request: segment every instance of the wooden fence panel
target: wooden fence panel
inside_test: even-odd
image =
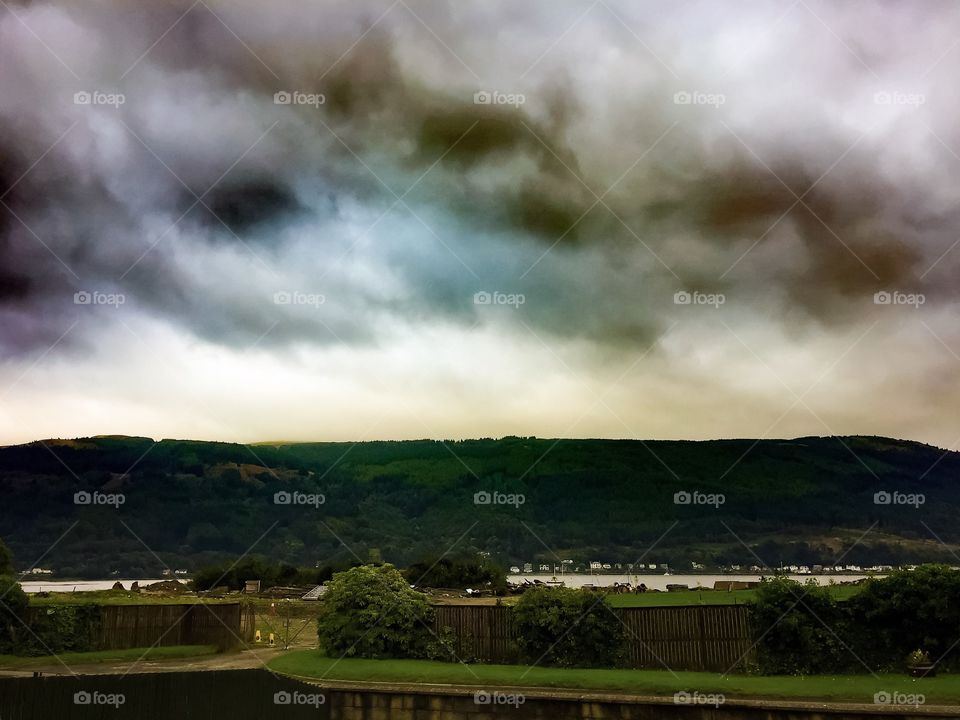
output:
[[[190,645],[215,645],[221,648],[231,647],[252,637],[253,620],[249,617],[252,609],[242,607],[240,603],[217,604],[197,604],[111,605],[100,606],[100,629],[92,628],[94,649],[103,650],[159,646]],[[28,608],[27,625],[40,620],[42,616],[58,610],[57,606]]]
[[[623,625],[626,642],[624,665],[635,668],[712,671],[721,672],[738,669],[754,659],[749,621],[749,608],[742,606],[692,606],[688,607],[659,607],[617,608],[613,610]],[[501,663],[516,662],[518,652],[510,607],[492,606],[445,605],[435,607],[434,631],[439,634],[452,631],[456,659]]]

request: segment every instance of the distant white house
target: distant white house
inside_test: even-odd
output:
[[[551,567],[547,564],[540,564],[539,566],[539,570],[543,572],[549,572]]]
[[[516,573],[520,573],[520,568],[517,566],[511,566],[510,568],[510,572],[516,574]]]

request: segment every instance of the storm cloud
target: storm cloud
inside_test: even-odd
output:
[[[764,347],[821,346],[828,360],[880,320],[880,345],[904,331],[888,324],[899,297],[923,296],[922,321],[940,347],[923,368],[955,378],[959,360],[939,352],[957,336],[948,316],[957,304],[960,99],[954,83],[960,10],[948,4],[696,2],[668,8],[631,3],[381,2],[269,3],[171,0],[139,6],[102,0],[81,6],[56,1],[12,3],[0,16],[0,351],[13,369],[43,353],[92,363],[118,340],[159,332],[235,353],[250,347],[285,353],[348,348],[375,353],[424,332],[479,332],[571,349],[578,374],[650,351],[668,365],[685,328],[697,328],[706,344],[756,334]],[[694,388],[699,378],[671,380]]]

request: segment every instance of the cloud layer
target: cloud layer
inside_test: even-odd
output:
[[[311,9],[295,2],[163,2],[140,8],[103,0],[80,8],[61,2],[20,2],[0,14],[0,345],[11,439],[100,429],[110,416],[143,425],[111,431],[229,437],[325,437],[331,432],[302,426],[325,399],[364,426],[382,409],[397,416],[376,436],[522,433],[559,434],[548,408],[525,417],[522,428],[483,406],[484,397],[542,400],[538,386],[559,372],[560,415],[569,421],[598,404],[602,414],[571,434],[708,436],[875,431],[950,444],[948,387],[957,387],[960,341],[951,317],[957,298],[958,94],[952,81],[960,10],[944,4],[910,7],[889,2],[688,4],[667,10],[622,2],[570,3],[329,2]],[[202,389],[215,372],[200,355],[288,378],[273,394],[248,388],[267,421],[176,421],[158,398],[141,398],[128,413],[119,402],[139,380],[165,377],[159,365],[175,352]],[[101,409],[72,423],[16,423],[47,382],[57,387],[46,409],[80,395]],[[338,377],[337,389],[318,387],[274,417],[270,399],[315,382],[317,371]],[[480,355],[497,347],[501,361],[462,374],[471,344]],[[616,380],[626,407],[610,408],[596,394]],[[429,428],[406,430],[402,408],[414,402]],[[203,390],[166,378],[169,396],[187,400]],[[429,366],[436,381],[411,396],[414,370]],[[804,415],[793,425],[770,428],[785,403]],[[736,418],[713,417],[704,407],[726,408],[733,399],[748,409]],[[814,382],[827,392],[820,407],[796,398]],[[883,367],[836,370],[854,352]],[[75,385],[105,372],[110,379],[95,389]],[[455,412],[445,407],[451,392],[462,396]]]

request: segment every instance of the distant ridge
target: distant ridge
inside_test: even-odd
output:
[[[960,454],[913,441],[867,436],[702,440],[633,440],[508,438],[448,441],[428,440],[243,444],[112,436],[42,441],[0,448],[0,534],[24,564],[38,557],[63,574],[103,576],[106,572],[152,575],[163,569],[157,559],[185,568],[248,551],[299,565],[366,557],[375,548],[386,560],[403,564],[443,553],[488,553],[501,563],[556,563],[557,557],[632,562],[641,556],[677,567],[696,562],[711,564],[822,563],[839,556],[858,565],[936,560],[955,562],[952,552],[960,539]],[[73,503],[77,492],[123,495],[120,506]]]

